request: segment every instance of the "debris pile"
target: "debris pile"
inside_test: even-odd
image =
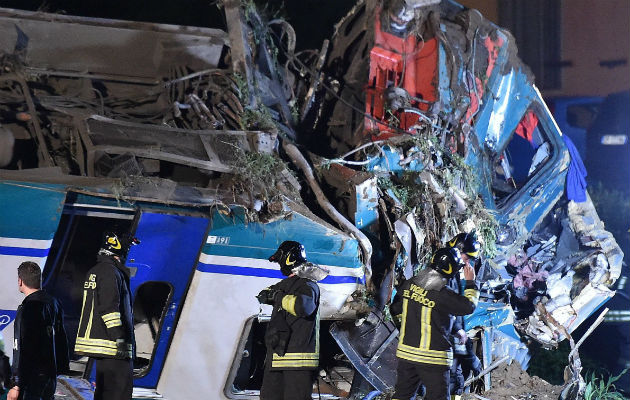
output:
[[[558,398],[562,390],[562,386],[553,385],[538,377],[528,375],[516,361],[509,364],[504,364],[500,366],[493,371],[493,388],[480,395],[469,393],[462,395],[462,400],[544,400],[542,399],[554,400]]]

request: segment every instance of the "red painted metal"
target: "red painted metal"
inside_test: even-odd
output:
[[[387,113],[384,95],[387,88],[391,86],[402,87],[414,98],[418,98],[430,102],[436,101],[437,97],[438,46],[435,37],[425,41],[415,35],[410,35],[404,38],[386,32],[381,29],[380,11],[375,18],[375,44],[370,53],[370,59],[369,82],[366,88],[366,112],[370,117],[365,118],[364,131],[366,135],[371,135],[373,139],[384,139],[396,134],[401,130],[408,131],[418,123],[419,115],[393,110]],[[423,110],[428,110],[428,104],[411,99],[411,107]]]

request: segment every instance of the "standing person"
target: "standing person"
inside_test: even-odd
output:
[[[304,246],[297,241],[285,241],[269,259],[270,262],[277,262],[283,275],[288,276],[278,283],[264,289],[256,296],[260,303],[273,305],[273,310],[265,337],[267,352],[263,381],[260,396],[262,400],[311,400],[314,374],[319,362],[319,311],[320,291],[316,281],[322,280],[328,272],[307,261]]]
[[[75,347],[75,353],[88,356],[96,361],[96,386],[93,400],[116,400],[131,399],[133,388],[133,361],[135,344],[128,270],[123,264],[130,245],[138,243],[136,239],[123,239],[111,231],[104,235],[102,247],[99,251],[96,264],[87,273],[84,285],[83,303]]]
[[[453,327],[454,345],[454,356],[450,374],[450,388],[451,400],[459,400],[464,390],[465,381],[472,371],[474,376],[478,375],[482,369],[480,360],[474,353],[471,342],[468,338],[464,329],[464,323],[463,316],[457,316]],[[463,263],[474,268],[480,256],[480,244],[474,231],[460,233],[448,242],[448,247],[452,247],[456,248],[460,251]],[[459,276],[455,276],[449,285],[453,290],[459,293],[460,289],[460,285]]]
[[[63,322],[63,312],[57,300],[41,289],[41,270],[37,264],[29,261],[21,263],[18,268],[18,290],[26,296],[17,311],[14,327],[13,363],[12,368],[13,382],[7,396],[7,400],[53,400],[56,388],[56,376],[69,370],[69,361],[67,340]]]
[[[473,267],[464,266],[464,273],[466,284],[463,296],[451,290],[446,286],[449,279],[458,273],[463,264],[459,251],[454,248],[443,248],[436,251],[432,257],[429,267],[421,271],[417,275],[403,283],[390,309],[393,315],[401,321],[399,340],[396,356],[398,357],[397,379],[393,400],[408,400],[414,396],[421,383],[426,387],[425,400],[448,400],[449,373],[453,358],[451,333],[454,315],[467,315],[475,309],[479,294],[474,282],[475,274]]]

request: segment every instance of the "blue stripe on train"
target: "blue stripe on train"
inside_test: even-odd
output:
[[[285,277],[279,270],[264,269],[258,268],[213,264],[207,264],[199,262],[197,269],[202,272],[234,275],[249,276],[263,277],[281,279]],[[326,278],[318,282],[324,284],[334,284],[351,283],[364,284],[365,282],[363,277],[342,276],[327,276]]]
[[[50,249],[25,248],[20,247],[16,247],[0,246],[0,255],[20,256],[27,257],[47,257]]]

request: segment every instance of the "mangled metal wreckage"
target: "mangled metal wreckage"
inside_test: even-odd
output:
[[[359,0],[318,51],[295,52],[295,33],[286,21],[265,19],[252,4],[226,0],[223,5],[228,31],[1,10],[0,102],[2,143],[0,253],[5,275],[11,276],[22,259],[38,261],[44,268],[45,287],[63,300],[70,337],[78,321],[79,287],[103,231],[113,228],[132,230],[143,241],[129,255],[139,358],[135,370],[135,395],[191,398],[200,392],[228,398],[256,398],[260,386],[266,309],[260,310],[253,294],[282,276],[267,258],[285,238],[304,242],[310,261],[328,266],[332,274],[322,282],[321,375],[318,390],[331,396],[358,395],[373,387],[385,393],[393,387],[397,331],[386,310],[396,285],[422,268],[431,252],[460,231],[478,231],[485,252],[479,275],[483,299],[465,324],[486,368],[499,359],[517,360],[525,369],[529,358],[525,338],[553,348],[614,294],[609,288],[619,276],[623,254],[597,216],[589,197],[565,190],[577,173],[562,138],[525,65],[518,59],[513,38],[476,12],[447,1],[394,0],[384,3]],[[0,297],[4,341],[12,340],[11,322],[20,300],[11,279],[4,279]],[[89,379],[90,367],[78,359],[73,365]],[[63,385],[81,387],[83,381],[67,378]]]

